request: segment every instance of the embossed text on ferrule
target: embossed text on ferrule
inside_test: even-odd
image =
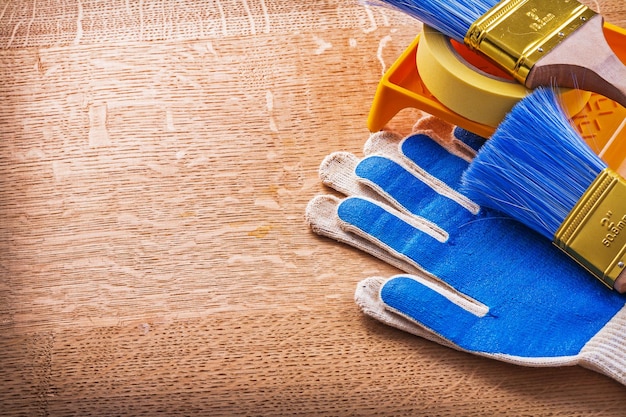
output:
[[[619,236],[622,231],[626,228],[626,214],[622,215],[623,216],[616,221],[612,221],[613,213],[610,209],[600,221],[601,226],[605,228],[607,232],[605,236],[602,241],[603,245],[608,248],[612,245]]]
[[[532,30],[537,31],[541,30],[556,17],[553,13],[549,13],[542,17],[538,14],[539,10],[536,8],[532,8],[530,11],[526,12],[526,16],[530,18],[532,22],[529,26]]]

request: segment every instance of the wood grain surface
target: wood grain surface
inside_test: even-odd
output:
[[[0,414],[14,416],[212,415],[571,416],[581,415],[622,416],[626,414],[626,389],[608,378],[581,368],[536,369],[513,366],[457,352],[386,327],[362,316],[352,301],[356,283],[366,276],[394,274],[396,270],[363,254],[312,234],[304,221],[304,208],[311,197],[325,191],[317,177],[317,166],[326,154],[340,149],[359,153],[368,133],[365,121],[379,78],[421,29],[415,21],[389,10],[365,6],[354,0],[313,0],[302,2],[279,0],[0,0],[0,247]],[[588,3],[613,23],[626,27],[626,3],[622,0],[602,0]],[[405,109],[388,127],[408,133],[417,112]]]

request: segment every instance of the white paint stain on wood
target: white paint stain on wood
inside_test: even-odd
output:
[[[274,106],[274,97],[272,92],[267,90],[266,95],[266,107],[269,114],[269,126],[270,130],[274,132],[278,132],[278,128],[273,114]]]
[[[167,110],[166,108],[166,128],[168,132],[172,132],[176,130],[175,128],[173,115],[172,110],[168,108]]]
[[[89,130],[89,147],[101,147],[110,145],[110,138],[106,127],[107,113],[107,106],[105,102],[104,104],[91,105],[89,108],[89,119],[90,123]]]
[[[268,112],[272,112],[274,108],[274,99],[273,94],[271,91],[267,91],[266,94],[266,104]]]
[[[370,22],[370,26],[368,27],[364,27],[363,30],[364,33],[370,33],[376,30],[378,27],[376,20],[370,7],[366,5],[364,6],[368,21]]]
[[[267,34],[270,33],[271,26],[270,25],[270,19],[267,6],[264,0],[260,0],[261,8],[262,8],[265,25],[263,32]]]
[[[315,51],[315,55],[319,55],[323,53],[328,49],[332,48],[332,43],[327,42],[324,40],[314,35],[314,39],[318,47]]]
[[[252,34],[255,35],[257,34],[256,27],[253,14],[252,13],[248,3],[247,0],[242,0],[242,3],[248,17],[250,28]]]
[[[379,45],[377,52],[377,57],[382,67],[382,72],[383,76],[386,71],[386,64],[382,54],[384,49],[388,42],[392,40],[392,38],[389,34],[380,40]]]
[[[83,1],[79,0],[77,2],[78,12],[76,26],[76,35],[73,41],[73,45],[78,45],[83,35],[83,27],[82,23],[84,15],[84,11],[82,2]]]

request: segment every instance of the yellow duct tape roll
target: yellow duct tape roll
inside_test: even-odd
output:
[[[422,82],[434,97],[450,110],[472,121],[486,125],[496,127],[516,103],[527,95],[530,91],[499,70],[483,58],[461,45],[455,47],[449,38],[431,28],[424,26],[416,57],[416,62]],[[581,111],[592,94],[578,90],[566,89],[561,92],[564,108],[571,116]]]

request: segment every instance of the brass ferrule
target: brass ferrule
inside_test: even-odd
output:
[[[502,0],[472,24],[465,37],[465,42],[468,46],[481,52],[493,60],[520,82],[524,83],[530,71],[537,61],[590,19],[597,13],[575,0]]]
[[[591,184],[560,226],[554,236],[554,243],[609,287],[613,288],[616,280],[625,268],[626,260],[626,180],[609,168],[605,168]]]

